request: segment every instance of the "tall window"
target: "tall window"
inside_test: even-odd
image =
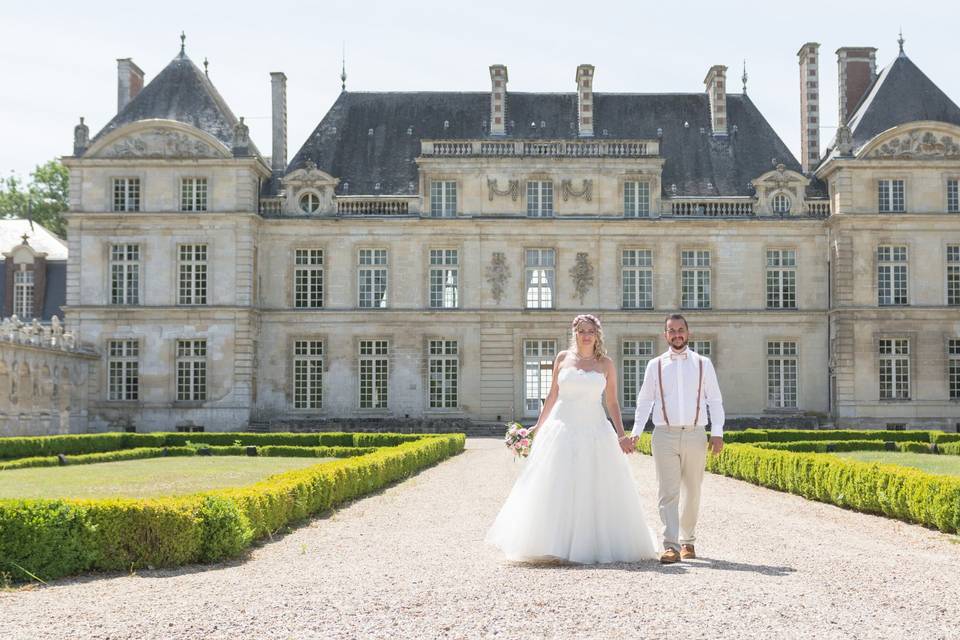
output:
[[[295,249],[294,282],[295,287],[294,296],[294,307],[299,308],[323,308],[323,249]]]
[[[181,205],[180,210],[184,212],[204,212],[208,210],[208,185],[207,178],[193,177],[181,179],[180,200]]]
[[[526,308],[552,308],[554,301],[555,263],[555,254],[553,249],[527,249],[525,253],[526,257],[526,268],[525,272],[526,284]]]
[[[549,392],[552,382],[552,371],[553,363],[556,353],[556,342],[552,340],[525,340],[524,345],[524,402],[525,416],[537,416]]]
[[[960,400],[960,339],[948,339],[948,378],[949,398],[952,400]]]
[[[359,267],[358,272],[358,278],[359,308],[387,308],[387,249],[360,249],[358,256]]]
[[[140,197],[141,191],[139,178],[114,178],[112,182],[113,190],[113,203],[112,210],[115,212],[136,212],[140,211]]]
[[[454,340],[429,340],[429,408],[442,408],[453,409],[458,407],[458,393],[459,351],[458,342]]]
[[[621,259],[622,305],[623,309],[652,309],[652,252],[648,250],[631,250],[622,250]]]
[[[768,250],[767,255],[766,292],[767,308],[772,309],[784,308],[793,309],[797,307],[796,296],[796,250]]]
[[[877,248],[877,264],[878,302],[879,306],[904,305],[908,304],[908,255],[906,246],[888,246],[884,245]]]
[[[527,181],[527,214],[531,217],[549,217],[553,216],[553,183],[550,181]]]
[[[14,285],[13,312],[21,321],[33,319],[34,313],[34,271],[30,270],[18,270],[14,272]]]
[[[139,400],[139,344],[137,340],[108,340],[108,400],[125,401]]]
[[[622,344],[622,350],[621,365],[622,369],[621,376],[622,385],[621,392],[623,405],[627,407],[635,407],[637,393],[643,382],[645,370],[649,361],[653,356],[653,341],[647,340],[624,340]]]
[[[444,181],[437,180],[431,181],[430,188],[430,209],[431,217],[453,217],[456,215],[457,203],[457,183],[454,181]]]
[[[909,339],[896,338],[894,339],[880,339],[879,344],[879,391],[881,400],[910,400],[910,367],[909,360],[910,350]]]
[[[294,360],[293,364],[294,378],[294,409],[322,409],[323,389],[323,371],[324,361],[323,340],[296,340],[294,344]]]
[[[207,346],[205,339],[195,339],[191,340],[177,340],[176,364],[177,370],[177,401],[205,401],[207,394],[207,366],[206,362]]]
[[[111,248],[111,304],[120,305],[139,305],[140,263],[140,244],[113,244]]]
[[[650,184],[646,181],[625,181],[623,194],[624,198],[624,217],[648,217],[650,214]]]
[[[960,245],[947,245],[947,252],[946,278],[947,294],[947,305],[956,306],[960,305]]]
[[[952,213],[956,213],[960,212],[960,185],[960,181],[957,179],[949,179],[946,186],[947,196],[947,212]]]
[[[710,252],[705,250],[683,250],[681,254],[681,306],[685,309],[705,309],[711,307],[711,263]]]
[[[207,244],[186,244],[179,246],[179,281],[178,304],[183,305],[207,305]]]
[[[772,341],[767,343],[767,384],[768,406],[772,408],[797,408],[797,342]]]
[[[459,306],[458,283],[459,278],[458,259],[458,249],[430,249],[430,271],[429,280],[430,294],[430,308],[455,308]]]
[[[389,345],[387,340],[361,340],[359,344],[360,366],[359,409],[385,409],[388,405],[388,357]]]
[[[880,212],[905,212],[904,185],[904,180],[878,180],[878,203]]]

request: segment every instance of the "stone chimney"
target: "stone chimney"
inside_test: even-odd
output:
[[[593,137],[594,133],[593,125],[594,121],[593,78],[595,69],[593,65],[582,64],[577,67],[576,78],[578,97],[578,129],[580,137]]]
[[[287,117],[286,94],[286,75],[282,72],[271,72],[272,98],[272,145],[271,168],[275,176],[283,173],[286,167],[287,155]]]
[[[133,62],[131,58],[125,58],[121,59],[117,59],[118,67],[118,112],[122,111],[126,105],[136,97],[143,87],[144,83],[144,72]]]
[[[704,82],[710,105],[712,135],[727,135],[726,82],[725,76],[727,67],[722,65],[715,65],[709,70]]]
[[[836,51],[838,62],[839,101],[839,125],[846,124],[858,103],[872,83],[876,75],[876,48],[870,47],[841,47]]]
[[[801,137],[801,164],[804,173],[809,173],[819,161],[820,154],[819,137],[820,118],[819,109],[819,43],[809,42],[801,47],[797,54],[799,63],[800,79]]]
[[[491,100],[490,135],[506,135],[506,110],[507,92],[506,90],[508,78],[507,67],[504,65],[496,64],[489,67],[491,82]]]

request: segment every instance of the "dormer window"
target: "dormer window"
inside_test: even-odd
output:
[[[317,213],[320,208],[320,198],[315,192],[307,192],[300,196],[299,202],[299,206],[302,212],[309,214]]]
[[[14,286],[13,313],[22,321],[27,321],[32,319],[34,315],[34,271],[23,268],[14,273]],[[21,267],[26,267],[26,265],[21,265]]]
[[[785,215],[790,212],[791,204],[790,198],[787,195],[780,193],[775,195],[772,201],[772,208],[774,213],[781,215]]]

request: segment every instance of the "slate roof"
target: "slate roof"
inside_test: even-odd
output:
[[[419,173],[414,160],[420,153],[420,139],[489,139],[490,94],[449,92],[343,92],[288,165],[287,173],[302,168],[309,159],[324,171],[342,180],[336,189],[339,195],[394,195],[415,193]],[[678,196],[753,196],[748,182],[783,162],[791,170],[802,171],[798,162],[747,95],[727,94],[729,137],[711,136],[708,96],[704,93],[680,94],[594,94],[594,130],[596,139],[656,139],[662,129],[661,155],[665,160],[661,182],[666,193],[676,184]],[[506,114],[508,139],[577,139],[575,93],[508,93]]]
[[[881,71],[857,106],[847,122],[852,134],[855,153],[877,135],[893,127],[911,122],[928,120],[948,123],[960,126],[960,108],[902,52],[893,62]],[[836,147],[833,141],[831,149]]]
[[[0,253],[8,253],[22,243],[22,236],[27,233],[29,245],[36,251],[46,253],[47,261],[66,261],[68,257],[68,247],[67,243],[38,223],[34,222],[32,231],[29,220],[17,218],[11,219],[0,219]]]
[[[93,139],[92,143],[117,128],[138,121],[148,119],[168,119],[188,124],[210,134],[226,145],[229,150],[233,147],[234,127],[239,121],[205,73],[200,70],[183,50],[120,111],[104,127]],[[261,155],[251,140],[249,147],[252,154]]]

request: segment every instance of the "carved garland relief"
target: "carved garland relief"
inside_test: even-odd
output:
[[[520,194],[520,180],[509,180],[507,188],[502,190],[497,188],[498,180],[487,178],[488,189],[488,195],[489,201],[493,201],[494,196],[502,196],[500,197],[510,196],[512,201],[517,201]]]
[[[114,158],[156,158],[181,157],[214,158],[221,156],[210,145],[187,134],[158,128],[125,138],[113,144],[104,150],[103,157]]]
[[[875,150],[870,155],[877,158],[955,158],[960,157],[960,146],[951,136],[945,135],[938,137],[932,132],[914,131],[891,140],[885,143]]]
[[[493,252],[491,262],[486,268],[486,279],[491,287],[491,294],[497,305],[501,303],[506,282],[511,276],[510,267],[503,252]]]
[[[575,265],[568,271],[574,284],[574,297],[579,299],[582,306],[586,295],[592,287],[594,283],[594,269],[589,260],[588,254],[584,252],[578,252],[576,256]]]
[[[588,202],[592,201],[592,195],[593,181],[590,179],[584,179],[582,182],[582,188],[578,191],[573,189],[572,180],[566,179],[561,182],[562,200],[567,201],[570,197],[577,198],[583,198]]]

